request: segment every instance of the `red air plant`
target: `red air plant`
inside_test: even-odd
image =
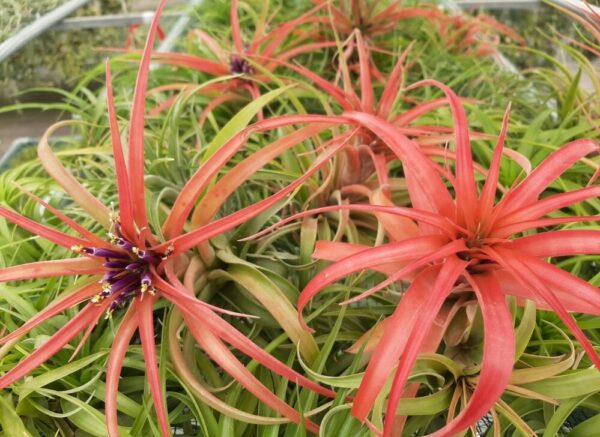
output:
[[[328,0],[310,0],[314,4],[319,6],[327,5],[326,12],[330,13],[326,16],[318,17],[318,21],[330,26],[344,38],[349,37],[355,30],[359,30],[364,35],[366,40],[370,43],[376,38],[396,30],[399,21],[417,17],[426,18],[432,20],[445,15],[433,5],[425,5],[418,7],[410,7],[402,4],[402,1],[396,0],[386,5],[380,0],[374,0],[370,2],[366,0],[341,0],[335,3]]]
[[[497,53],[497,48],[500,42],[500,35],[505,36],[521,46],[525,46],[526,42],[523,37],[510,27],[483,13],[476,16],[471,16],[458,13],[450,16],[445,15],[443,19],[433,21],[438,33],[447,49],[453,51],[476,56],[485,56]]]
[[[312,0],[312,4],[321,5],[327,4],[328,16],[320,16],[313,18],[325,24],[326,33],[330,26],[345,39],[350,37],[356,30],[362,33],[368,46],[374,49],[382,43],[375,44],[375,39],[398,29],[398,23],[404,20],[416,18],[422,18],[433,24],[447,48],[479,56],[483,56],[495,53],[499,40],[499,34],[510,38],[518,44],[524,45],[525,41],[516,31],[484,14],[474,17],[459,14],[451,15],[441,10],[436,5],[421,5],[417,7],[404,5],[401,0],[396,0],[383,6],[381,0],[339,0],[337,7],[327,0]],[[374,72],[378,73],[377,69],[373,68]]]
[[[411,45],[402,53],[389,76],[383,80],[384,86],[379,98],[376,98],[376,83],[371,76],[373,64],[370,54],[361,33],[357,31],[354,37],[358,54],[358,86],[355,85],[346,60],[342,58],[340,66],[342,87],[330,82],[302,66],[289,63],[281,63],[286,67],[297,72],[323,90],[345,111],[354,111],[374,116],[397,127],[399,131],[415,140],[428,156],[448,160],[456,159],[455,154],[445,148],[440,147],[452,139],[452,127],[415,124],[420,117],[448,104],[448,99],[442,98],[417,103],[410,109],[400,112],[396,107],[397,101],[403,98],[403,80],[406,69],[405,64]],[[338,161],[339,170],[336,188],[340,188],[348,194],[367,193],[362,186],[375,172],[381,186],[388,183],[386,164],[395,158],[394,154],[381,139],[366,127],[359,127],[348,141],[349,145],[344,148],[342,156]],[[486,139],[488,135],[477,132],[469,132],[473,138]],[[476,170],[485,176],[486,171],[476,164]],[[444,174],[444,170],[440,165],[437,170]],[[509,152],[513,157],[519,155]],[[354,89],[360,89],[360,95]]]
[[[252,39],[245,45],[238,15],[238,0],[232,0],[230,17],[232,36],[231,47],[224,47],[204,31],[197,29],[192,32],[199,42],[210,51],[212,56],[208,58],[181,53],[169,53],[153,52],[153,58],[162,63],[199,71],[224,80],[199,88],[194,84],[171,84],[156,88],[153,92],[191,89],[196,91],[213,97],[200,116],[200,125],[203,125],[207,115],[218,106],[224,103],[239,100],[256,99],[260,94],[259,82],[269,81],[268,77],[260,71],[256,71],[249,60],[254,58],[269,59],[284,61],[305,53],[336,45],[331,42],[315,42],[310,39],[311,33],[301,31],[303,25],[318,8],[314,8],[293,20],[280,24],[268,31],[269,21],[258,23]],[[152,114],[156,114],[171,106],[178,96],[173,96],[152,110]],[[277,66],[276,62],[269,61],[260,66],[267,71],[273,71]]]
[[[289,368],[259,347],[216,314],[220,312],[236,316],[244,315],[218,308],[196,299],[177,277],[173,265],[185,262],[185,253],[191,248],[233,228],[271,207],[304,182],[329,158],[328,152],[300,178],[274,195],[220,219],[211,221],[185,234],[179,226],[185,220],[197,198],[190,195],[188,187],[184,188],[169,216],[165,230],[168,239],[161,243],[152,233],[146,216],[144,177],[144,115],[146,92],[151,53],[160,14],[166,2],[162,0],[151,27],[139,69],[132,107],[129,134],[129,160],[126,164],[113,101],[110,70],[108,62],[106,74],[108,114],[115,164],[119,204],[118,214],[114,213],[97,199],[62,166],[48,145],[48,137],[55,128],[48,131],[40,143],[38,150],[41,161],[48,172],[76,202],[107,230],[106,237],[95,235],[33,194],[28,194],[80,236],[75,236],[47,227],[1,206],[0,215],[24,229],[63,247],[73,250],[79,257],[62,260],[44,261],[0,269],[1,282],[71,275],[93,275],[78,290],[57,300],[19,328],[0,340],[2,344],[18,338],[54,316],[85,301],[80,312],[43,344],[0,378],[0,388],[6,388],[42,364],[80,334],[84,333],[80,348],[104,313],[111,314],[121,308],[126,312],[118,329],[109,355],[106,379],[106,411],[108,432],[111,437],[118,437],[117,404],[119,376],[128,346],[135,332],[139,331],[151,393],[162,434],[168,436],[170,432],[158,369],[154,336],[153,306],[162,297],[175,305],[182,314],[191,333],[211,358],[260,400],[292,421],[305,424],[310,431],[317,431],[316,426],[266,388],[226,347],[227,343],[281,376],[326,396],[334,396],[333,392],[323,388]],[[200,172],[203,176],[192,181],[198,193],[203,193],[222,167],[244,143],[239,141],[224,146],[205,162]]]
[[[323,242],[318,249],[319,256],[336,262],[318,273],[303,290],[298,302],[299,315],[315,296],[327,286],[352,273],[367,269],[379,270],[390,275],[384,282],[346,302],[355,302],[396,281],[413,280],[393,314],[387,319],[353,403],[352,414],[360,420],[366,419],[391,372],[396,368],[387,406],[383,435],[388,436],[402,432],[394,420],[398,403],[418,354],[426,344],[429,329],[448,296],[466,292],[475,293],[480,305],[484,323],[484,348],[479,382],[470,400],[461,413],[433,435],[451,437],[472,425],[490,409],[503,393],[511,373],[514,360],[514,342],[512,318],[505,301],[506,294],[535,301],[540,307],[554,311],[577,339],[596,367],[600,370],[600,357],[570,314],[570,311],[600,315],[600,289],[547,262],[545,258],[584,254],[600,254],[600,230],[545,230],[550,227],[566,223],[598,222],[600,216],[547,217],[552,213],[572,204],[600,196],[600,185],[594,185],[574,191],[540,197],[551,183],[573,164],[587,155],[600,152],[600,146],[592,140],[577,140],[565,145],[552,154],[521,182],[508,190],[499,201],[495,202],[501,160],[508,121],[507,111],[485,183],[479,192],[476,185],[466,113],[452,89],[429,79],[412,86],[433,85],[443,90],[451,105],[455,125],[456,161],[454,174],[448,175],[454,196],[424,153],[396,127],[373,115],[362,113],[345,113],[344,117],[369,129],[390,147],[402,161],[413,208],[360,205],[342,205],[311,210],[286,219],[276,226],[301,216],[343,209],[396,216],[395,235],[404,232],[405,238],[372,248],[341,243]],[[538,234],[522,236],[522,232],[538,230]],[[386,228],[395,226],[391,219]]]

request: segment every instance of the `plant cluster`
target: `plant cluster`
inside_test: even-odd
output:
[[[437,6],[395,1],[207,2],[199,24],[181,44],[182,51],[163,53],[154,50],[165,0],[161,1],[142,51],[130,46],[91,73],[57,106],[75,116],[50,128],[38,145],[38,158],[0,174],[0,304],[3,329],[0,341],[0,425],[6,435],[166,436],[170,435],[245,436],[355,435],[359,436],[560,435],[593,436],[600,423],[600,258],[600,154],[597,99],[579,90],[579,74],[564,83],[541,69],[527,77],[500,71],[490,58],[503,37],[524,44],[516,32],[486,16],[450,15]],[[578,48],[595,51],[598,44],[585,39]],[[72,133],[57,143],[54,134],[67,127]],[[598,29],[582,23],[594,37]]]

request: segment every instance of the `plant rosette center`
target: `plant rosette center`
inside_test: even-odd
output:
[[[230,58],[230,73],[237,75],[249,75],[253,73],[253,69],[247,60],[237,54],[233,54]]]
[[[107,310],[108,318],[117,309],[124,307],[126,303],[137,297],[143,298],[145,294],[155,295],[155,290],[152,284],[152,268],[156,269],[162,261],[166,259],[167,255],[156,253],[151,250],[141,249],[123,235],[119,222],[115,221],[111,230],[107,235],[112,248],[102,247],[95,247],[73,246],[72,250],[82,255],[100,258],[104,259],[103,267],[107,270],[100,281],[103,290],[91,298],[91,302],[99,304],[108,298],[112,300]]]
[[[489,249],[493,249],[495,245],[502,243],[506,243],[510,240],[490,237],[486,235],[476,234],[465,234],[458,236],[458,239],[463,241],[466,249],[456,253],[459,258],[469,262],[468,270],[474,273],[481,270],[481,268],[488,270],[491,266],[495,265],[499,267],[496,262],[492,260],[486,250]]]

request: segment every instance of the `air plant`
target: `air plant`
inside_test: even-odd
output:
[[[555,36],[552,41],[573,59],[580,70],[573,76],[558,63],[559,69],[567,79],[565,83],[557,83],[555,87],[567,89],[560,113],[563,118],[568,117],[570,112],[576,108],[583,113],[597,133],[600,133],[597,121],[598,114],[600,110],[596,96],[600,91],[600,74],[593,64],[593,58],[600,56],[600,14],[597,8],[587,2],[582,6],[583,14],[579,14],[553,3],[548,4],[578,23],[582,28],[577,30],[579,38],[575,38],[554,30]],[[586,76],[590,83],[589,94],[585,92],[585,87],[582,82]],[[543,69],[538,69],[537,72],[544,74]]]
[[[477,157],[487,156],[484,142],[497,137],[470,128],[463,104],[469,102],[482,130],[494,130],[479,100],[458,97],[450,87],[429,79],[406,87],[405,80],[413,65],[434,77],[448,69],[427,66],[428,49],[437,43],[453,62],[449,69],[460,73],[452,85],[493,70],[487,60],[472,60],[495,52],[502,35],[522,44],[517,33],[486,16],[451,15],[432,5],[413,7],[398,1],[313,1],[312,9],[285,21],[265,5],[257,15],[234,0],[227,7],[231,39],[223,41],[197,28],[188,35],[194,54],[154,52],[162,1],[141,56],[129,121],[128,145],[122,145],[110,68],[106,63],[107,124],[98,113],[94,91],[84,90],[92,72],[60,108],[74,108],[75,117],[93,122],[90,144],[110,137],[118,203],[107,208],[112,189],[94,191],[76,179],[49,146],[50,134],[72,122],[59,123],[46,132],[37,150],[44,169],[100,231],[25,189],[27,172],[3,175],[1,180],[20,179],[15,185],[60,227],[32,220],[30,214],[0,205],[0,217],[51,243],[43,256],[32,250],[16,261],[1,250],[0,282],[46,279],[38,301],[46,305],[38,314],[21,312],[4,290],[6,326],[0,335],[0,356],[10,350],[0,388],[13,386],[20,399],[14,412],[11,397],[0,397],[0,426],[5,434],[24,435],[30,426],[42,433],[56,424],[55,411],[78,428],[76,413],[46,399],[54,390],[39,390],[39,403],[26,394],[44,375],[17,386],[16,382],[53,358],[53,368],[77,337],[73,355],[85,353],[91,338],[102,337],[95,350],[109,342],[105,393],[94,395],[104,406],[109,436],[118,436],[126,416],[143,415],[131,429],[132,436],[149,429],[168,436],[172,426],[213,435],[220,431],[248,435],[259,424],[269,436],[282,431],[279,425],[293,422],[313,433],[348,435],[366,423],[356,434],[455,436],[491,417],[497,433],[510,424],[526,435],[544,421],[546,435],[558,430],[565,411],[579,405],[597,407],[589,396],[596,390],[599,369],[597,320],[579,316],[576,324],[570,311],[600,316],[597,265],[578,254],[597,256],[600,251],[600,233],[597,229],[600,190],[595,175],[589,179],[574,165],[578,160],[595,169],[599,147],[593,140],[577,139],[547,156],[546,149],[588,134],[590,123],[576,125],[584,116],[593,121],[593,107],[577,97],[578,74],[569,86],[559,115],[574,126],[536,134],[537,121],[525,130],[520,151],[530,151],[535,170],[524,156],[504,146],[510,117],[507,109],[488,168],[471,158],[471,140],[478,140]],[[142,426],[149,409],[126,413],[122,401],[132,384],[118,381],[127,366],[144,371],[146,377],[132,376],[138,389],[148,389],[158,425]],[[148,94],[172,92],[147,112],[162,130],[155,150],[148,148],[145,113]],[[30,353],[23,347],[52,319],[65,311],[74,316]],[[213,126],[223,126],[208,146],[195,150],[191,143],[209,116]],[[243,240],[279,215],[284,219],[256,235],[302,218],[254,245]],[[181,108],[188,110],[186,97],[201,94],[206,105],[188,121]],[[12,429],[32,406],[46,408],[53,413]],[[442,98],[415,98],[409,91],[429,85],[442,90]],[[535,113],[538,94],[509,93]],[[14,227],[1,225],[2,248],[14,248]],[[52,301],[49,288],[56,280],[75,284]],[[151,61],[175,67],[154,70],[157,87],[147,91]],[[397,29],[414,17],[421,24],[419,37]],[[499,176],[504,155],[526,171],[517,177],[514,164]],[[62,375],[56,385],[72,386],[66,367],[49,372]],[[202,82],[169,81],[188,70]],[[143,364],[126,360],[139,342]],[[595,54],[595,43],[565,41]],[[153,209],[147,213],[146,198],[155,187]],[[524,408],[536,408],[545,406],[531,421]],[[568,398],[550,421],[549,408]],[[331,307],[340,292],[345,295],[342,308]],[[333,284],[364,269],[374,272],[350,277],[345,284]],[[234,116],[238,100],[251,102]],[[88,148],[93,168],[101,161]],[[58,260],[65,249],[78,256]],[[164,111],[178,101],[164,124]],[[596,26],[580,21],[596,37]],[[571,331],[574,341],[563,332],[560,321]],[[324,335],[313,337],[307,323]],[[79,363],[97,361],[104,351]],[[289,389],[288,381],[309,390]],[[277,116],[263,118],[264,107]],[[299,363],[306,374],[293,370]],[[328,225],[337,222],[335,235]]]
[[[79,236],[74,236],[43,225],[4,207],[0,207],[0,216],[30,232],[76,253],[79,257],[61,260],[42,261],[0,269],[1,282],[75,275],[93,275],[74,292],[61,297],[17,329],[0,340],[4,344],[20,337],[54,316],[85,301],[82,309],[47,341],[0,378],[0,387],[6,388],[45,362],[82,332],[83,336],[76,353],[105,313],[109,317],[117,311],[125,311],[109,355],[107,368],[106,413],[109,436],[118,436],[117,401],[119,376],[128,345],[137,329],[140,336],[151,394],[162,434],[170,435],[169,427],[157,362],[153,309],[157,300],[164,298],[178,308],[192,334],[205,351],[243,386],[272,408],[296,423],[304,423],[309,430],[316,431],[316,426],[266,388],[226,347],[226,342],[281,376],[326,396],[335,395],[291,369],[260,348],[216,313],[244,317],[248,316],[216,307],[197,299],[178,279],[176,266],[184,265],[190,249],[243,223],[271,207],[303,183],[336,151],[335,147],[324,153],[304,175],[274,195],[222,218],[214,220],[184,234],[183,225],[196,200],[233,154],[244,145],[243,141],[229,143],[205,162],[198,174],[181,192],[169,214],[163,230],[168,237],[165,241],[153,234],[146,215],[144,177],[144,112],[151,53],[160,14],[166,3],[162,0],[152,23],[140,65],[131,112],[128,143],[128,163],[126,163],[114,106],[109,62],[105,65],[108,113],[118,192],[118,211],[112,211],[93,195],[64,168],[50,148],[48,140],[53,131],[65,125],[60,123],[51,128],[41,140],[38,149],[40,159],[47,171],[74,200],[106,229],[106,235],[96,235],[33,194],[27,194]]]
[[[450,88],[432,79],[410,86],[414,88],[429,85],[439,87],[450,101],[455,126],[456,160],[454,174],[445,175],[453,190],[449,191],[442,177],[424,153],[396,127],[370,114],[346,112],[343,116],[369,129],[390,147],[402,161],[413,208],[366,205],[340,205],[310,210],[285,219],[276,226],[306,215],[347,209],[352,211],[396,215],[395,234],[405,232],[405,238],[372,248],[325,241],[318,251],[319,258],[337,261],[314,276],[302,292],[298,302],[298,310],[300,315],[312,299],[328,285],[352,273],[365,269],[384,270],[389,278],[345,302],[351,303],[367,297],[396,281],[410,279],[411,283],[394,312],[387,320],[353,402],[352,414],[364,422],[393,369],[396,368],[387,404],[383,434],[388,436],[399,432],[395,425],[396,409],[415,359],[426,343],[427,335],[438,312],[449,296],[474,292],[482,312],[484,327],[484,347],[479,382],[468,403],[461,413],[432,436],[452,436],[470,426],[487,412],[501,396],[509,380],[514,360],[515,343],[511,316],[505,301],[505,295],[516,296],[520,302],[532,299],[539,307],[552,310],[571,331],[596,367],[600,370],[600,358],[569,312],[578,312],[600,315],[600,289],[543,260],[545,259],[580,254],[600,254],[600,230],[544,230],[549,227],[568,223],[597,222],[600,216],[547,216],[572,204],[600,196],[600,186],[594,185],[568,192],[540,197],[551,183],[573,164],[587,155],[599,153],[600,146],[592,140],[576,140],[558,149],[517,185],[507,190],[499,201],[495,203],[501,161],[508,123],[507,111],[484,185],[478,194],[471,151],[468,123],[463,106]],[[537,234],[521,235],[537,229]]]
[[[403,5],[401,0],[395,0],[386,5],[379,0],[370,1],[364,0],[341,0],[337,2],[331,2],[327,0],[310,0],[313,4],[320,6],[327,5],[325,10],[326,14],[317,18],[324,26],[324,32],[336,31],[343,39],[350,37],[355,30],[359,30],[364,36],[368,44],[375,46],[376,38],[392,32],[397,29],[398,23],[404,20],[417,17],[433,20],[440,18],[445,14],[434,5],[426,5],[415,7]]]
[[[354,81],[345,55],[340,57],[341,87],[300,65],[284,62],[280,64],[299,74],[325,92],[339,106],[338,115],[330,121],[337,124],[336,118],[344,118],[344,111],[366,114],[392,124],[402,133],[416,142],[427,156],[436,160],[454,161],[457,154],[443,147],[452,137],[452,128],[436,125],[419,124],[420,118],[448,104],[448,99],[444,97],[421,102],[405,97],[403,86],[407,68],[406,62],[412,46],[408,46],[400,55],[393,69],[383,83],[383,89],[378,96],[378,85],[371,75],[374,66],[371,54],[359,30],[354,32],[354,38],[358,56],[358,77]],[[338,202],[356,201],[365,199],[372,205],[391,205],[392,196],[406,192],[405,178],[390,177],[388,167],[397,161],[397,156],[388,144],[365,126],[358,126],[342,135],[347,144],[337,156],[331,173],[325,174],[324,183],[312,194],[311,199],[318,198],[317,207],[334,200],[332,196],[339,197]],[[404,235],[398,233],[397,220],[395,224],[384,227],[390,239],[401,239]],[[526,167],[526,159],[515,151],[504,149],[503,153],[507,154]],[[405,111],[398,109],[398,102],[404,98],[414,105]],[[486,139],[491,136],[480,132],[470,131],[471,138]],[[389,220],[389,215],[376,213],[378,223],[383,224]],[[474,164],[476,171],[486,177],[487,171],[480,165]],[[441,174],[447,172],[442,166],[432,162]],[[349,119],[348,124],[354,123]]]
[[[471,56],[483,57],[497,53],[501,35],[508,38],[513,42],[522,46],[526,46],[526,42],[523,37],[510,27],[499,22],[490,16],[480,12],[477,16],[471,16],[463,14],[450,15],[441,20],[436,20],[433,22],[442,41],[447,50],[460,53]]]
[[[372,76],[374,65],[371,54],[360,31],[355,31],[353,36],[358,54],[358,87],[354,83],[346,56],[340,57],[340,67],[342,88],[302,66],[285,62],[280,63],[286,67],[298,73],[321,89],[336,102],[343,111],[352,111],[373,115],[394,125],[404,134],[415,140],[429,156],[455,160],[454,154],[441,148],[451,137],[452,128],[443,126],[416,124],[422,116],[432,112],[448,103],[446,97],[422,102],[412,101],[413,107],[403,111],[398,110],[398,101],[403,98],[403,84],[407,68],[406,61],[412,47],[411,44],[402,52],[390,74],[382,80],[383,88],[380,96],[376,98],[378,85]],[[365,127],[359,127],[350,142],[354,147],[344,148],[346,158],[339,161],[340,165],[340,173],[339,177],[341,186],[349,186],[353,184],[361,184],[371,177],[375,168],[380,180],[386,179],[385,163],[393,160],[394,156],[384,142]],[[482,139],[489,136],[478,132],[471,132],[472,137]],[[481,167],[477,167],[478,171],[485,173]]]
[[[500,39],[499,35],[503,35],[524,46],[525,41],[516,31],[505,25],[482,13],[475,17],[467,15],[447,13],[434,4],[414,6],[408,6],[399,0],[385,4],[379,0],[341,0],[335,3],[324,0],[312,0],[312,4],[321,5],[327,4],[326,14],[315,18],[324,24],[322,31],[325,39],[331,39],[328,35],[332,30],[344,40],[350,39],[355,31],[361,32],[368,47],[375,51],[383,51],[385,47],[385,36],[397,30],[398,24],[406,20],[418,18],[425,20],[433,25],[447,49],[479,57],[496,53]],[[372,66],[373,73],[379,80],[383,77],[376,66]],[[351,46],[347,54],[353,53]]]
[[[210,100],[200,115],[199,121],[202,128],[208,114],[220,105],[235,101],[257,99],[261,94],[260,83],[271,80],[262,70],[271,72],[279,65],[274,61],[266,61],[260,64],[260,71],[252,65],[260,58],[283,61],[324,48],[335,46],[335,42],[323,41],[312,41],[310,32],[302,31],[302,27],[319,8],[314,8],[298,17],[274,27],[268,31],[272,17],[263,22],[259,22],[250,41],[245,42],[239,18],[239,0],[232,0],[230,8],[231,42],[224,44],[200,29],[194,29],[189,36],[197,39],[201,47],[207,49],[210,53],[208,57],[172,52],[153,52],[153,59],[161,63],[198,71],[223,80],[198,88],[196,84],[170,84],[155,88],[152,92],[189,90],[211,96]],[[174,95],[152,110],[152,114],[156,115],[171,106],[178,96]]]

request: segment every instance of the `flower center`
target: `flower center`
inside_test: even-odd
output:
[[[164,256],[148,250],[143,250],[137,247],[122,234],[119,222],[114,222],[112,230],[108,233],[109,241],[114,248],[76,246],[71,249],[80,254],[103,258],[106,272],[100,282],[103,290],[90,300],[94,303],[99,303],[108,298],[113,298],[107,310],[107,317],[137,296],[143,297],[145,293],[155,294],[155,290],[152,283],[150,268],[158,266]]]
[[[252,68],[248,62],[244,59],[239,56],[234,54],[230,59],[230,70],[232,74],[252,74]]]

